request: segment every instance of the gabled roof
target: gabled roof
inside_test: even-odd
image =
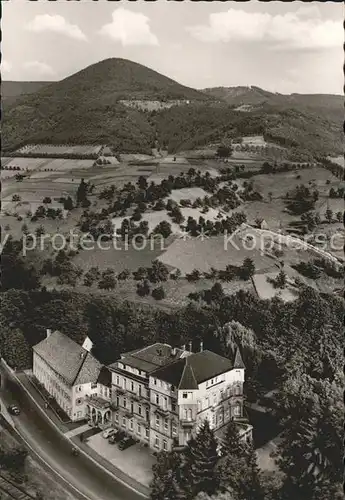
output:
[[[117,363],[119,362],[137,369],[145,371],[147,374],[159,368],[165,366],[174,362],[180,358],[184,351],[180,349],[173,350],[171,346],[163,343],[155,343],[155,344],[142,348],[131,351],[121,355],[121,359],[109,366],[110,369],[117,368]]]
[[[101,363],[96,360],[93,355],[84,349],[74,341],[59,331],[54,331],[51,335],[33,347],[34,352],[44,359],[47,364],[66,381],[67,384],[71,386],[78,384],[90,383],[96,383],[102,367]]]
[[[213,378],[223,373],[235,368],[234,363],[228,359],[205,349],[204,351],[192,354],[190,356],[181,359],[165,367],[156,370],[150,375],[167,382],[175,386],[179,389],[197,389],[199,384],[205,381]]]

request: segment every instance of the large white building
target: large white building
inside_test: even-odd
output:
[[[65,335],[58,331],[47,330],[46,338],[33,347],[33,374],[51,396],[72,421],[76,421],[91,417],[96,422],[104,424],[111,421],[111,394],[110,373],[91,353],[92,343],[87,337],[82,347]]]
[[[199,352],[193,353],[191,347],[174,348],[166,344],[158,343],[122,354],[119,360],[105,368],[91,353],[92,343],[87,337],[82,347],[61,332],[47,330],[47,337],[33,348],[33,374],[72,421],[87,419],[91,424],[101,428],[112,426],[122,429],[154,450],[169,450],[184,446],[207,418],[220,441],[231,418],[237,423],[243,439],[250,439],[252,430],[243,413],[243,385],[245,378],[245,367],[238,349],[233,359],[228,359],[203,348],[201,342]]]
[[[122,355],[120,360],[108,367],[112,372],[112,394],[114,411],[113,420],[115,426],[121,428],[143,442],[147,442],[151,449],[170,450],[175,447],[184,446],[207,418],[220,439],[225,430],[231,418],[238,422],[240,432],[244,439],[251,438],[251,427],[243,416],[243,402],[244,364],[238,350],[233,361],[206,350],[202,350],[202,343],[200,352],[194,353],[183,348],[177,349],[165,344],[158,343],[142,349],[138,349]]]

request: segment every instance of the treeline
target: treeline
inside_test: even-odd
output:
[[[334,378],[342,363],[341,352],[336,353],[342,342],[340,333],[343,302],[340,298],[320,295],[312,289],[302,287],[298,298],[295,302],[286,304],[278,298],[267,301],[261,300],[251,293],[242,291],[230,296],[220,295],[218,300],[210,305],[191,305],[170,313],[118,301],[113,298],[102,297],[68,291],[39,291],[9,290],[2,294],[1,322],[3,327],[2,342],[11,343],[14,331],[20,331],[25,345],[31,347],[44,337],[46,328],[57,328],[79,341],[88,333],[95,344],[95,350],[102,362],[113,362],[121,352],[139,347],[155,341],[167,342],[176,345],[202,339],[206,348],[223,353],[228,347],[220,340],[215,332],[217,325],[235,321],[254,332],[255,348],[260,350],[264,359],[255,361],[261,366],[256,374],[267,389],[272,388],[291,365],[298,366],[310,374]],[[18,346],[18,353],[23,350]]]

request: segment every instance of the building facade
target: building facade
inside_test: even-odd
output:
[[[238,422],[240,432],[244,439],[250,439],[252,429],[243,414],[243,385],[245,377],[245,368],[239,351],[237,351],[234,360],[229,360],[210,351],[203,350],[202,343],[199,353],[194,353],[190,350],[172,348],[165,344],[156,344],[122,355],[120,360],[109,367],[112,372],[112,390],[114,411],[112,420],[115,427],[121,428],[153,449],[158,450],[170,450],[177,447],[185,446],[206,419],[220,439],[226,428],[227,423],[232,419]]]
[[[58,331],[47,330],[46,338],[33,347],[33,375],[71,420],[76,421],[93,417],[95,422],[101,421],[104,425],[111,420],[111,411],[110,407],[111,395],[111,381],[110,372],[97,361],[91,353],[92,343],[87,337],[82,347],[65,335]],[[108,412],[98,410],[101,402],[105,408],[108,404]],[[97,400],[97,412],[92,410]]]

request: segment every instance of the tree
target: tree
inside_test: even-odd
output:
[[[45,230],[43,226],[41,225],[36,228],[35,232],[37,236],[38,237],[43,236],[41,235],[45,234]]]
[[[222,490],[229,490],[233,493],[236,500],[264,500],[264,495],[260,480],[260,474],[255,451],[251,444],[242,444],[238,442],[238,437],[235,432],[231,432],[231,439],[230,443],[234,446],[235,453],[231,449],[227,447],[222,461],[219,466],[220,486]]]
[[[160,235],[164,238],[166,238],[170,235],[172,231],[171,228],[171,224],[167,221],[161,221],[155,228],[153,232]]]
[[[46,196],[43,200],[43,204],[50,204],[52,202],[51,198],[47,196],[47,198]]]
[[[88,186],[84,179],[81,179],[81,181],[78,187],[76,197],[78,205],[79,204],[83,202],[87,199]]]
[[[102,276],[98,284],[99,289],[104,289],[109,290],[114,289],[116,286],[116,276],[114,270],[111,268],[107,268],[104,272],[103,270]]]
[[[232,154],[232,148],[229,146],[223,145],[219,145],[217,149],[216,154],[219,158],[229,158]]]
[[[12,288],[16,289],[31,290],[37,289],[40,286],[39,275],[36,269],[28,260],[22,257],[22,241],[17,241],[10,237],[4,246],[0,260],[1,272],[1,290],[4,291]]]
[[[342,458],[339,452],[342,445],[342,434],[343,410],[341,400],[342,387],[339,383],[327,380],[317,380],[307,375],[303,374],[296,377],[292,376],[288,378],[282,387],[276,400],[277,408],[285,429],[276,454],[276,460],[285,478],[283,482],[282,495],[283,499],[295,498],[299,500],[306,498],[316,500],[335,498],[341,487],[343,469]]]
[[[182,481],[181,473],[183,468],[182,455],[175,452],[168,453],[163,451],[157,454],[156,462],[153,466],[153,478],[150,487],[151,490],[150,495],[150,500],[182,500],[187,499],[187,495],[183,490],[181,485]]]
[[[29,231],[28,227],[26,223],[24,223],[21,228],[22,233],[26,235],[30,232]]]
[[[251,258],[247,257],[248,258],[245,258],[241,267],[239,271],[240,278],[244,280],[249,280],[255,273],[255,266],[254,262]]]
[[[100,272],[98,267],[91,267],[86,273],[84,277],[84,286],[88,286],[88,287],[92,286],[95,282],[98,282],[101,278],[101,272]]]
[[[333,220],[333,211],[329,208],[327,208],[325,214],[325,218],[328,223],[331,224]]]
[[[190,281],[198,281],[200,279],[201,275],[200,271],[198,269],[194,269],[191,273],[187,274],[186,275],[187,280]]]
[[[30,347],[21,330],[19,329],[6,329],[1,332],[2,356],[9,365],[13,368],[22,370],[30,368],[31,362],[31,356]]]
[[[65,210],[71,211],[74,207],[72,198],[69,196],[64,200],[63,205]]]
[[[341,223],[343,220],[343,213],[342,211],[338,211],[336,214],[336,218],[339,223]]]
[[[152,297],[156,300],[161,300],[165,298],[165,292],[163,287],[161,286],[152,290]]]
[[[156,260],[152,262],[152,267],[147,269],[148,273],[148,278],[151,283],[156,283],[162,281],[167,281],[169,275],[169,271],[167,267],[161,262],[158,260]]]
[[[215,301],[216,302],[221,300],[224,296],[224,292],[222,286],[219,282],[216,282],[212,287],[210,290],[210,295],[211,301]]]
[[[212,495],[217,491],[219,482],[216,467],[219,459],[217,451],[218,444],[213,431],[210,427],[206,419],[195,437],[188,442],[188,447],[186,453],[187,464],[186,469],[187,476],[189,479],[189,487],[193,495],[197,495],[200,491]]]
[[[262,223],[264,219],[261,217],[257,217],[255,220],[255,222],[256,226],[260,228]]]
[[[14,194],[12,197],[12,202],[20,202],[21,200],[21,198],[18,194]]]
[[[137,293],[141,298],[150,294],[150,285],[149,281],[145,279],[141,282],[137,284]]]
[[[275,280],[275,284],[276,288],[282,289],[286,287],[287,283],[287,276],[286,272],[282,269],[281,269],[277,276]]]
[[[130,272],[128,269],[125,269],[119,273],[118,278],[118,279],[123,281],[127,280],[130,276],[131,273]]]
[[[221,452],[222,456],[230,455],[230,454],[240,458],[240,457],[245,455],[245,445],[241,440],[239,432],[238,427],[233,419],[231,419],[227,426],[225,434],[221,444]]]
[[[146,178],[143,176],[139,176],[137,183],[138,186],[140,190],[146,190],[148,186],[148,184]]]

